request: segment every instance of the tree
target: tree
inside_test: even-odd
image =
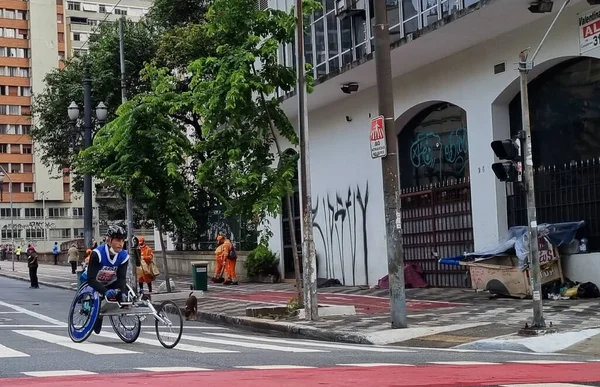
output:
[[[72,161],[80,145],[74,142],[73,131],[67,113],[67,108],[72,101],[81,103],[83,99],[83,91],[82,82],[86,66],[90,68],[94,103],[104,102],[109,108],[109,120],[115,117],[115,112],[121,104],[120,66],[118,28],[116,23],[107,22],[100,25],[98,34],[91,37],[89,43],[89,54],[80,58],[74,58],[66,62],[64,68],[51,71],[44,77],[45,89],[33,96],[32,111],[35,117],[31,135],[40,149],[38,154],[45,165],[63,168],[72,168]],[[149,88],[148,84],[139,75],[145,64],[154,58],[156,50],[156,33],[152,27],[142,22],[137,24],[127,20],[124,25],[126,60],[126,84],[129,98]]]
[[[183,227],[191,221],[188,210],[190,201],[189,182],[183,171],[191,144],[180,126],[174,124],[164,107],[153,103],[141,95],[119,107],[116,118],[98,132],[92,146],[81,153],[76,159],[78,167],[82,172],[90,174],[132,195],[133,200],[144,209],[147,218],[153,220],[161,236],[160,243],[163,259],[167,292],[171,291],[167,262],[166,249],[162,235],[173,230],[177,227]]]
[[[181,97],[193,103],[193,111],[199,113],[202,118],[202,141],[196,143],[195,156],[202,159],[197,173],[198,182],[216,196],[226,205],[228,213],[235,213],[262,223],[269,216],[277,216],[281,211],[281,197],[287,197],[286,204],[291,211],[292,180],[297,159],[282,152],[278,140],[279,136],[293,144],[297,144],[297,136],[290,122],[280,107],[280,100],[275,91],[290,92],[296,84],[295,71],[278,63],[278,49],[280,45],[292,43],[294,39],[295,19],[293,12],[288,13],[277,10],[257,10],[255,0],[214,0],[206,15],[206,36],[216,48],[210,56],[199,58],[188,66],[187,71],[190,75],[190,91]],[[296,248],[294,251],[298,300],[302,300],[302,289],[299,269],[300,264]],[[319,5],[308,0],[304,9],[308,15]],[[293,220],[290,225],[292,244],[296,246]]]
[[[203,19],[207,9],[207,1],[197,0],[155,0],[147,15],[149,19],[157,25],[164,29],[169,30],[179,27],[183,27],[192,24],[199,24]]]

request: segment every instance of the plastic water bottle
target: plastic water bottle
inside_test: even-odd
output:
[[[586,253],[587,251],[587,245],[588,241],[587,238],[583,238],[580,240],[579,251],[581,253]]]

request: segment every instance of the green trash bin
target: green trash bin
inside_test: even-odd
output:
[[[192,282],[194,290],[199,290],[208,291],[208,262],[204,261],[199,261],[191,263],[192,267]]]

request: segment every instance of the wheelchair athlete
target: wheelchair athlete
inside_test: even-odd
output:
[[[116,301],[119,295],[123,301],[127,298],[127,284],[126,280],[128,267],[129,255],[123,248],[126,237],[126,233],[121,226],[110,226],[106,235],[107,236],[106,243],[101,244],[95,249],[91,253],[88,266],[82,274],[82,281],[87,281],[88,284],[102,296],[111,301]],[[96,322],[93,328],[95,333],[99,334],[102,328],[102,317],[99,317]],[[100,309],[100,313],[105,313],[109,306],[105,304]]]

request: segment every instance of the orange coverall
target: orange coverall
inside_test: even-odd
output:
[[[153,254],[151,247],[145,244],[142,246],[140,246],[140,249],[141,257],[145,262],[148,266],[148,268],[150,268],[150,264],[152,260]],[[148,273],[144,273],[138,278],[138,282],[149,283],[150,283],[154,280],[154,276],[152,272]]]
[[[214,275],[212,279],[213,282],[219,282],[222,278],[222,274],[223,270],[224,262],[222,255],[223,245],[221,244],[216,248],[215,253],[216,263],[216,267]]]
[[[224,241],[221,246],[222,246],[222,251],[221,255],[223,260],[225,264],[225,271],[227,276],[226,283],[237,283],[236,272],[236,259],[229,259],[229,254],[233,247],[232,242],[228,239],[224,239]]]

